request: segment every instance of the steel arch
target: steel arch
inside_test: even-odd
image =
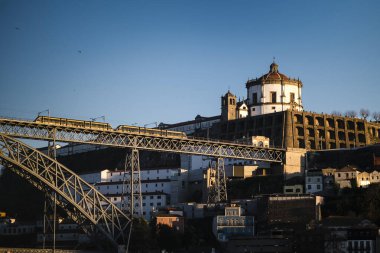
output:
[[[40,190],[50,192],[50,197],[54,200],[50,191],[57,192],[56,204],[62,207],[74,221],[81,225],[86,233],[91,237],[102,235],[107,238],[111,245],[117,248],[119,244],[125,243],[124,239],[129,230],[128,228],[131,223],[130,218],[93,187],[73,172],[56,161],[50,158],[41,152],[19,141],[2,134],[0,134],[0,164],[7,167],[36,187]]]

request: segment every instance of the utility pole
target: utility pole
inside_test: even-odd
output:
[[[106,122],[105,116],[101,116],[97,117],[91,118],[89,119],[94,122],[98,119],[102,119],[104,123],[105,122]]]

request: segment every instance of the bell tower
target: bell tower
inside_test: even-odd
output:
[[[237,96],[233,95],[229,90],[225,95],[221,97],[221,115],[222,121],[225,121],[232,120],[236,119],[236,97]]]

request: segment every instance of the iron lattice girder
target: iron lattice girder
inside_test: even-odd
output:
[[[135,216],[142,216],[143,212],[142,200],[141,181],[140,165],[139,158],[139,151],[136,149],[132,149],[130,153],[126,155],[125,168],[125,179],[123,183],[123,193],[125,188],[125,193],[129,195],[128,202],[127,206],[128,212],[131,218]]]
[[[79,176],[59,163],[39,151],[5,135],[0,134],[0,164],[7,167],[20,176],[39,189],[45,191],[48,189],[57,193],[56,203],[64,209],[74,221],[77,221],[79,225],[86,225],[84,229],[91,237],[96,233],[101,233],[116,247],[120,241],[124,241],[126,231],[131,221],[126,215],[91,185],[86,182]],[[54,201],[53,194],[49,194]]]
[[[224,164],[224,159],[219,157],[214,161],[211,163],[209,181],[210,188],[209,189],[208,199],[207,202],[210,203],[214,203],[227,202],[227,191],[226,180]]]
[[[217,194],[218,202],[227,202],[227,193],[226,180],[224,164],[224,159],[219,157],[218,156],[216,163],[216,178]]]
[[[27,121],[23,121],[6,119],[0,119],[0,133],[15,137],[44,140],[53,140],[55,128],[55,140],[63,142],[82,143],[119,147],[135,148],[140,149],[198,155],[238,159],[253,160],[275,162],[282,162],[285,150],[281,149],[254,147],[250,145],[213,141],[185,138],[183,139],[158,136],[149,136],[142,134],[131,134],[113,130],[94,130],[90,129],[69,127],[58,125],[50,125]]]

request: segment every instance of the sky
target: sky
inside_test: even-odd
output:
[[[291,77],[300,78],[303,83],[303,103],[306,111],[325,112],[368,109],[372,112],[380,110],[380,86],[377,75],[380,75],[380,1],[339,0],[335,1],[280,1],[276,0],[256,1],[146,0],[139,1],[57,0],[0,0],[0,116],[33,119],[42,111],[49,109],[51,116],[73,118],[87,120],[104,115],[111,125],[130,124],[153,127],[155,122],[174,123],[194,119],[196,115],[213,116],[220,114],[220,96],[231,90],[238,98],[246,97],[245,81],[249,78],[255,78],[267,73],[274,56],[279,66],[279,71]]]

